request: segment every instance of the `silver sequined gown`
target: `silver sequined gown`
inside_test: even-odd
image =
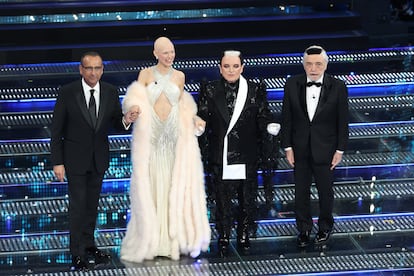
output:
[[[153,127],[151,141],[151,146],[149,166],[149,172],[151,184],[153,200],[155,205],[158,223],[159,223],[160,235],[158,250],[158,256],[169,256],[170,252],[171,244],[168,233],[168,217],[169,191],[171,184],[171,179],[174,162],[175,148],[178,135],[178,103],[180,92],[178,86],[170,81],[172,70],[166,75],[161,75],[154,66],[152,68],[155,78],[154,82],[148,85],[147,90],[150,103],[153,108],[160,95],[165,94],[171,105],[171,110],[166,120],[162,121],[152,108],[152,115]]]

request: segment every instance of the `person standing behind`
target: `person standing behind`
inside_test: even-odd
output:
[[[140,109],[140,115],[134,127],[131,148],[131,153],[133,169],[130,185],[131,215],[121,247],[121,259],[130,262],[140,262],[160,256],[178,260],[181,254],[188,254],[192,257],[197,257],[202,251],[206,251],[209,246],[211,233],[207,214],[206,197],[204,187],[203,168],[196,134],[202,134],[206,123],[196,116],[197,107],[191,94],[184,90],[185,76],[183,72],[173,68],[175,49],[173,44],[167,37],[161,37],[155,40],[153,54],[158,61],[156,65],[141,70],[136,81],[129,86],[123,102],[124,109],[136,108]]]
[[[65,173],[68,180],[69,210],[70,252],[72,256],[71,270],[88,270],[87,257],[94,257],[95,264],[104,263],[110,261],[110,255],[103,252],[97,248],[94,239],[94,233],[96,224],[98,203],[104,175],[109,166],[109,150],[108,133],[111,127],[119,129],[128,129],[130,124],[138,117],[138,110],[130,110],[123,115],[117,90],[113,85],[100,81],[104,68],[102,57],[96,52],[87,52],[82,55],[79,67],[81,79],[61,87],[54,108],[51,129],[51,160],[56,178],[60,181],[64,181]]]
[[[225,255],[228,250],[230,236],[233,225],[232,200],[236,194],[238,199],[237,230],[237,244],[240,249],[246,249],[250,248],[249,229],[255,229],[255,223],[257,207],[256,199],[258,186],[257,177],[259,144],[264,141],[268,130],[274,135],[278,135],[280,124],[272,123],[273,119],[268,107],[266,88],[263,84],[258,84],[248,81],[241,75],[244,68],[243,59],[239,51],[229,50],[224,52],[221,58],[219,67],[222,79],[202,84],[200,90],[198,104],[198,116],[206,121],[206,131],[202,138],[203,157],[207,163],[206,170],[211,176],[210,180],[214,190],[213,195],[216,205],[216,226],[219,236],[218,244],[220,253]]]
[[[282,110],[282,120],[281,141],[289,164],[294,168],[295,190],[295,208],[296,226],[299,232],[297,240],[297,245],[302,248],[307,246],[310,242],[310,235],[313,225],[311,213],[310,194],[311,185],[314,178],[319,198],[319,208],[318,231],[314,241],[316,245],[327,243],[334,225],[333,212],[334,199],[333,184],[335,167],[340,163],[348,141],[348,91],[344,82],[325,73],[328,62],[328,55],[322,47],[315,45],[306,49],[303,56],[303,66],[306,73],[288,78],[284,87],[284,94]]]

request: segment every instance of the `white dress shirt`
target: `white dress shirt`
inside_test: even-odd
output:
[[[82,84],[83,90],[87,105],[89,104],[90,97],[91,95],[90,90],[93,89],[94,91],[94,96],[96,105],[96,109],[97,119],[98,117],[99,106],[100,100],[100,87],[99,82],[94,86],[96,87],[91,87],[85,82],[83,78],[82,79]]]
[[[313,85],[309,87],[306,87],[306,101],[308,116],[310,121],[312,121],[319,101],[320,96],[321,88],[314,85]],[[314,82],[318,82],[323,83],[323,75],[321,78]],[[307,82],[311,82],[311,80],[307,78]]]

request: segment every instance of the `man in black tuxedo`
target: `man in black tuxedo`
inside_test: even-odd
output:
[[[61,87],[55,104],[51,129],[51,159],[55,175],[59,181],[63,181],[66,173],[68,183],[69,207],[70,251],[72,255],[72,270],[88,270],[86,257],[94,257],[95,264],[109,262],[110,256],[97,248],[94,239],[94,232],[96,223],[98,203],[104,174],[109,166],[109,149],[108,134],[111,127],[126,130],[139,114],[139,110],[130,110],[123,116],[117,90],[113,85],[100,81],[104,67],[102,59],[97,52],[87,52],[82,56],[79,68],[81,79]]]
[[[258,151],[261,147],[260,143],[264,142],[268,131],[277,136],[280,128],[280,124],[272,123],[273,119],[268,107],[266,88],[263,84],[258,84],[248,81],[241,75],[244,65],[240,51],[225,51],[220,61],[220,71],[222,79],[202,84],[200,90],[198,104],[198,115],[206,122],[205,135],[201,136],[200,142],[206,171],[211,178],[211,183],[216,206],[215,216],[217,229],[219,234],[219,249],[222,254],[227,252],[231,230],[233,226],[232,200],[237,194],[238,204],[237,227],[237,244],[239,248],[246,249],[250,247],[249,230],[255,229],[257,188]]]
[[[334,225],[333,212],[334,194],[333,189],[334,169],[340,162],[348,141],[348,91],[344,82],[325,73],[328,62],[327,52],[321,46],[311,46],[304,51],[303,64],[306,74],[290,77],[285,83],[282,113],[282,127],[281,134],[282,146],[285,150],[287,161],[294,168],[295,188],[295,205],[296,225],[299,232],[297,243],[299,247],[306,247],[310,241],[310,233],[313,226],[310,201],[310,187],[314,178],[319,198],[319,208],[318,231],[314,241],[316,245],[326,243],[329,238]]]

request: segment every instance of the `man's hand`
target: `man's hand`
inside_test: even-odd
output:
[[[141,112],[141,110],[139,106],[137,105],[133,105],[124,116],[124,119],[125,123],[129,125],[130,124],[136,121],[139,116]]]
[[[53,165],[53,170],[55,175],[58,180],[58,181],[63,182],[64,180],[65,173],[65,169],[64,165],[55,165],[54,167]]]
[[[330,169],[332,170],[341,162],[343,154],[337,151],[336,151],[334,155],[332,160]]]
[[[286,158],[291,167],[294,167],[295,162],[294,158],[294,154],[293,149],[289,149],[285,151]]]

